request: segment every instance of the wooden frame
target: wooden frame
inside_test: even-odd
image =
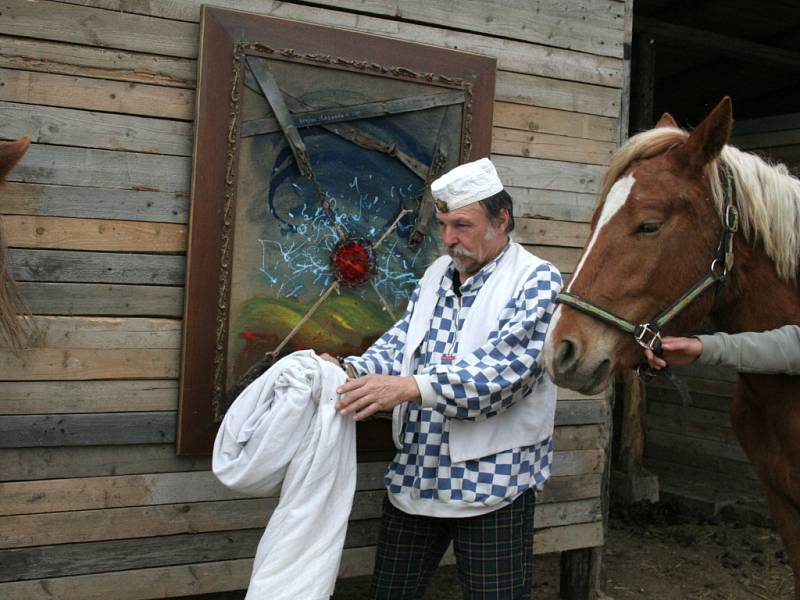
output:
[[[491,58],[341,30],[204,6],[202,11],[189,244],[177,441],[178,454],[202,454],[209,453],[216,427],[225,409],[225,394],[231,387],[227,350],[229,346],[229,328],[237,201],[237,179],[240,173],[239,155],[242,136],[242,97],[252,85],[256,65],[268,60],[327,69],[374,78],[374,82],[395,82],[464,92],[458,155],[449,155],[447,167],[489,154],[496,63]],[[269,96],[262,80],[257,80],[287,140],[297,133],[293,121],[294,107],[288,105],[288,127]],[[288,144],[302,173],[302,159],[292,141]],[[425,166],[431,174],[436,160]]]

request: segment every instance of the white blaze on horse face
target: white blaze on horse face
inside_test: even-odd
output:
[[[589,256],[604,227],[619,210],[625,205],[635,181],[634,175],[630,174],[625,177],[615,182],[609,191],[599,219],[590,241],[573,275],[569,285],[566,291],[569,292],[576,281],[583,265]]]

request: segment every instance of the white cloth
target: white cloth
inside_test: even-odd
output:
[[[431,192],[438,209],[443,212],[452,211],[489,197],[501,191],[503,186],[492,162],[487,158],[483,158],[476,161],[459,165],[435,180],[431,184]]]
[[[232,404],[219,429],[213,448],[212,469],[217,478],[227,487],[250,495],[269,496],[280,492],[280,498],[258,546],[246,600],[327,600],[334,590],[356,483],[355,422],[335,411],[336,388],[346,380],[345,373],[335,365],[319,358],[311,351],[300,351],[280,360],[245,389]]]

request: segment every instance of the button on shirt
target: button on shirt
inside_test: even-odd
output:
[[[402,446],[387,470],[384,481],[393,504],[407,513],[441,517],[461,517],[487,513],[513,501],[516,497],[531,487],[540,487],[549,477],[553,453],[551,437],[533,446],[512,449],[478,459],[452,464],[449,452],[449,422],[453,418],[476,420],[490,418],[525,396],[543,375],[540,356],[556,295],[561,288],[561,276],[555,268],[545,262],[532,273],[517,296],[510,299],[493,325],[487,339],[495,344],[496,351],[489,352],[479,349],[467,359],[457,358],[460,331],[477,294],[507,250],[508,245],[500,255],[459,286],[457,273],[451,263],[440,283],[430,330],[414,356],[413,373],[427,376],[421,383],[432,385],[438,399],[434,408],[409,403],[402,438]],[[346,358],[358,374],[399,375],[409,322],[419,295],[419,289],[415,289],[404,316],[360,357]]]

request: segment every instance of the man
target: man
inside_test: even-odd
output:
[[[403,318],[360,357],[347,357],[346,364],[360,376],[349,380],[336,391],[342,394],[336,408],[359,421],[377,412],[393,409],[393,428],[398,451],[384,478],[387,489],[372,586],[374,598],[422,598],[429,579],[452,539],[464,598],[529,598],[533,570],[533,521],[535,492],[550,475],[556,390],[540,364],[540,353],[562,278],[554,266],[532,255],[508,237],[514,226],[511,199],[488,158],[454,168],[431,184],[441,237],[448,254],[433,263],[418,284]]]

